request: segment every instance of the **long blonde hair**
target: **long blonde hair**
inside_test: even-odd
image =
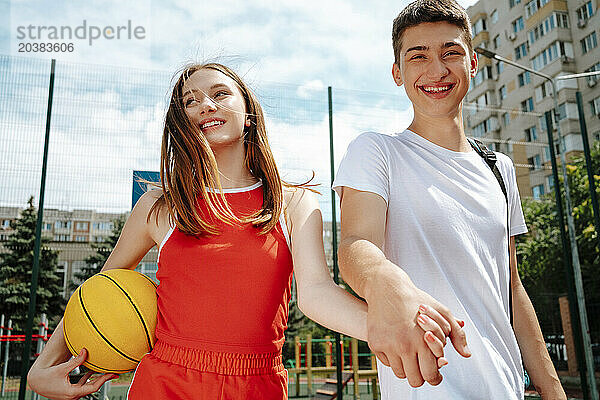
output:
[[[249,222],[261,229],[261,234],[268,232],[277,224],[283,209],[283,191],[282,182],[268,142],[262,109],[255,95],[234,71],[219,63],[191,64],[183,69],[173,88],[169,107],[166,115],[162,141],[160,174],[162,193],[148,213],[147,222],[151,218],[152,212],[156,212],[157,222],[160,209],[166,205],[170,221],[176,225],[179,230],[190,235],[218,234],[217,226],[200,213],[198,207],[198,197],[205,203],[209,212],[217,219],[230,225]],[[183,98],[183,86],[193,73],[203,69],[212,69],[222,73],[235,81],[241,92],[245,102],[247,117],[250,121],[250,126],[244,129],[245,166],[254,177],[262,181],[263,201],[262,207],[251,215],[239,217],[232,212],[224,196],[220,182],[217,163],[209,143],[198,127],[191,122],[184,109]]]

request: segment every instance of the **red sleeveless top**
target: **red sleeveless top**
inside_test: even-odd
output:
[[[159,250],[158,273],[158,318],[156,330],[157,340],[169,345],[209,352],[240,353],[280,353],[284,342],[284,331],[287,327],[288,305],[290,298],[292,275],[292,260],[286,237],[287,232],[283,218],[268,234],[260,235],[260,229],[247,224],[240,226],[233,226],[217,221],[220,234],[197,237],[187,235],[175,228],[167,234]],[[227,201],[237,216],[247,215],[261,208],[263,199],[261,182],[246,188],[224,190]],[[201,204],[200,209],[205,216],[207,212],[205,205]]]

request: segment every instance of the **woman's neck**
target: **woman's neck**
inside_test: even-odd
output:
[[[247,167],[245,161],[245,154],[242,143],[241,145],[226,146],[217,149],[213,149],[213,153],[217,162],[220,183],[223,189],[236,188],[249,186],[259,181],[258,180]]]

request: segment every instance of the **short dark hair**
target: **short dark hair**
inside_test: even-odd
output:
[[[455,0],[416,0],[411,3],[400,12],[393,22],[392,37],[393,48],[394,50],[395,62],[399,64],[400,56],[400,51],[402,44],[402,35],[406,29],[423,23],[442,22],[446,22],[455,25],[461,29],[466,43],[470,52],[473,52],[471,33],[471,25],[469,17],[464,9]]]

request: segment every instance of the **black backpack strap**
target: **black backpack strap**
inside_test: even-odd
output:
[[[482,142],[477,139],[471,138],[467,138],[472,148],[481,156],[492,171],[498,182],[504,195],[507,206],[507,222],[508,240],[509,264],[510,266],[510,231],[509,208],[509,204],[506,186],[502,177],[496,164],[497,160],[497,157],[495,153],[487,148]],[[509,265],[509,309],[510,315],[509,315],[511,326],[513,326],[513,311],[511,281],[512,280],[511,271]]]
[[[508,199],[507,190],[503,179],[496,164],[497,160],[497,157],[495,153],[487,148],[482,142],[477,139],[467,138],[472,148],[483,158],[490,168],[494,174],[498,182],[505,197],[508,207]]]

